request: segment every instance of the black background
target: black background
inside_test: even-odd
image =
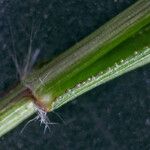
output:
[[[32,122],[27,126],[22,134],[20,132],[21,130],[27,122],[27,120],[10,132],[1,138],[0,139],[0,150],[76,150],[150,150],[150,75],[150,64],[124,75],[110,82],[100,86],[77,98],[73,101],[65,105],[53,113],[49,113],[49,117],[52,122],[58,122],[58,124],[52,125],[50,127],[51,131],[47,131],[44,135],[44,126],[40,126],[39,122]],[[18,80],[17,73],[9,55],[12,50],[12,39],[10,38],[9,27],[11,26],[13,33],[13,38],[19,62],[22,64],[22,61],[26,54],[29,42],[29,34],[32,26],[37,33],[33,43],[33,50],[40,49],[41,51],[40,55],[37,61],[38,64],[53,58],[99,27],[123,10],[135,2],[135,0],[119,0],[115,2],[112,0],[49,0],[51,1],[33,0],[1,0],[0,7],[0,89],[3,92],[14,83]],[[63,121],[57,116],[60,115],[63,119]],[[28,120],[33,119],[32,115]]]

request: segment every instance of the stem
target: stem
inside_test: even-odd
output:
[[[30,88],[34,97],[44,105],[50,111],[56,109],[80,95],[93,88],[110,80],[127,72],[150,62],[150,0],[139,0],[139,1],[122,13],[120,14],[90,35],[61,55],[53,61],[42,67],[41,69],[33,71],[33,73],[29,76],[15,89],[9,93],[9,95],[0,101],[1,108],[0,109],[0,135],[4,134],[16,126],[22,121],[35,112],[32,100],[29,98],[21,96],[20,94],[26,87]],[[20,95],[20,99],[13,101],[9,101],[14,98],[18,95]],[[7,125],[7,128],[4,127]]]
[[[150,40],[150,36],[149,32],[150,14],[150,0],[140,0],[135,4],[125,11],[98,29],[93,33],[82,41],[77,44],[61,55],[53,61],[39,70],[32,73],[32,75],[25,80],[24,79],[24,84],[30,87],[36,97],[40,100],[51,110],[51,105],[56,101],[62,96],[67,93],[66,91],[73,89],[81,83],[83,82],[87,82],[88,78],[91,78],[92,76],[96,76],[102,72],[107,72],[108,68],[112,67],[121,60],[125,60],[129,57],[134,57],[134,51],[144,51],[145,47],[149,46]],[[122,46],[117,51],[115,47],[121,44],[122,42]],[[108,60],[110,52],[113,58],[109,59]],[[112,79],[113,75],[111,74],[108,80]],[[125,47],[124,42],[126,42],[129,46]],[[85,89],[84,92],[85,92],[91,88]],[[76,97],[77,93],[71,98]],[[143,31],[142,35],[138,34]],[[132,44],[136,43],[133,48]],[[98,86],[101,82],[99,80]],[[140,42],[146,40],[142,43]],[[123,46],[125,48],[122,50]],[[91,87],[95,87],[94,85]]]
[[[19,85],[14,90],[10,91],[10,93],[0,101],[0,134],[1,136],[8,132],[10,130],[15,127],[24,120],[30,116],[35,112],[35,110],[33,106],[33,103],[29,97],[24,97],[20,94],[26,89],[23,86]]]

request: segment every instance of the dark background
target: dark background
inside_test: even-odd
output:
[[[110,82],[100,86],[81,96],[52,113],[49,113],[49,117],[52,122],[58,122],[58,124],[50,126],[51,131],[47,131],[44,135],[44,126],[40,126],[39,122],[32,122],[27,126],[22,134],[20,132],[28,120],[25,121],[16,128],[4,136],[0,138],[0,150],[81,150],[150,150],[150,68],[150,64],[124,75]],[[12,41],[9,30],[11,26],[13,33],[13,39],[18,59],[21,65],[24,58],[27,52],[30,36],[31,27],[33,28],[36,35],[32,45],[32,50],[40,49],[41,51],[36,64],[38,64],[53,58],[102,25],[123,10],[135,2],[135,0],[117,0],[116,2],[112,0],[44,0],[1,0],[0,3],[0,91],[4,92],[16,82],[19,80],[18,76],[9,54],[12,52]],[[64,119],[62,121],[57,115],[59,115]],[[33,115],[29,120],[33,118]]]

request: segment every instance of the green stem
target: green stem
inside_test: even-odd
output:
[[[95,87],[108,81],[127,72],[150,62],[150,0],[139,0],[139,1],[122,13],[120,14],[80,42],[61,55],[53,61],[39,69],[34,71],[15,89],[9,93],[9,95],[0,101],[0,135],[3,135],[16,126],[22,121],[35,112],[33,103],[30,98],[25,98],[21,96],[21,92],[28,88],[32,91],[32,93],[36,98],[39,101],[50,111],[60,107],[65,103],[70,101],[76,97]],[[11,100],[16,98],[17,95],[17,100],[11,102]],[[6,124],[8,126],[5,128]]]
[[[31,88],[35,96],[40,100],[47,106],[50,111],[51,105],[57,101],[58,97],[62,96],[70,89],[74,89],[74,87],[78,85],[82,82],[86,82],[90,78],[98,74],[103,71],[104,73],[110,67],[112,67],[115,63],[119,63],[120,59],[127,59],[127,57],[132,57],[135,51],[143,51],[144,47],[149,46],[149,32],[145,31],[149,27],[148,25],[150,22],[150,0],[140,0],[135,4],[119,15],[98,29],[96,31],[60,56],[38,71],[34,72],[30,77],[24,80],[24,84]],[[127,44],[122,44],[121,49],[115,51],[116,46],[126,41],[126,39],[129,46],[122,50],[120,50]],[[112,60],[108,60],[107,58],[111,52],[113,56]],[[141,39],[144,39],[146,42],[141,43]],[[144,32],[140,36],[137,32]],[[132,43],[136,43],[133,48]],[[143,28],[146,26],[146,29]],[[139,44],[140,41],[141,47]]]
[[[0,136],[4,135],[6,133],[10,130],[15,127],[24,120],[33,114],[35,111],[33,104],[31,100],[32,99],[30,99],[26,97],[22,97],[20,93],[21,93],[26,89],[22,86],[20,85],[15,88],[16,89],[11,90],[9,94],[0,101]]]

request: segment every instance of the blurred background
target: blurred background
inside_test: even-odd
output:
[[[49,114],[48,116],[51,121],[58,124],[50,125],[50,131],[44,132],[44,126],[40,126],[40,121],[34,121],[29,124],[21,134],[21,131],[27,122],[35,116],[31,117],[16,128],[4,136],[0,138],[0,150],[84,150],[150,150],[150,65],[147,65],[113,80],[92,90],[77,98],[73,101],[65,105],[61,108]],[[0,93],[6,93],[7,89],[19,81],[19,77],[16,69],[11,57],[11,54],[16,53],[16,57],[20,66],[24,66],[24,61],[29,47],[31,45],[33,54],[37,50],[40,52],[36,61],[36,65],[38,65],[55,58],[58,55],[82,39],[100,26],[137,1],[135,0],[49,0],[23,0],[1,0],[0,3]]]

